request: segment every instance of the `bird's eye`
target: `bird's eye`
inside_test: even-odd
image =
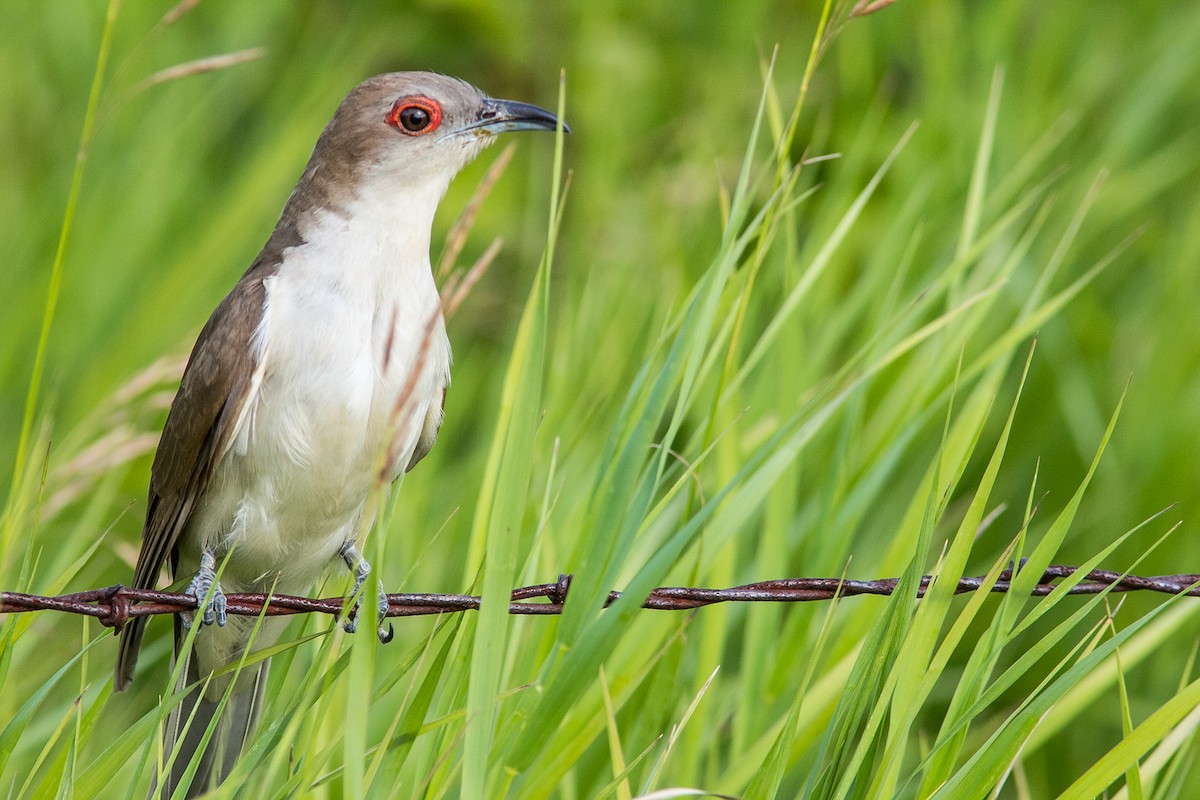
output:
[[[437,129],[442,119],[442,110],[438,103],[424,96],[407,96],[396,100],[386,117],[386,122],[404,135],[415,136],[429,133]]]

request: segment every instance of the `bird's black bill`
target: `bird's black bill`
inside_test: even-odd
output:
[[[537,130],[555,131],[559,121],[555,114],[534,105],[516,101],[489,99],[485,100],[477,122],[466,129],[473,132],[499,133],[508,131]],[[570,133],[570,127],[564,122],[562,126],[564,132]]]

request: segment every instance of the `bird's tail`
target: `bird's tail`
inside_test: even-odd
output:
[[[175,687],[177,693],[191,687],[183,701],[174,707],[168,716],[163,734],[163,758],[168,760],[178,744],[179,750],[161,786],[151,788],[150,800],[169,800],[179,785],[187,781],[187,774],[200,753],[195,771],[190,780],[185,798],[197,797],[219,785],[229,774],[238,756],[249,741],[257,725],[268,674],[269,660],[256,664],[237,678],[235,687],[227,691],[216,691],[210,682],[206,687],[194,653],[179,655],[185,631],[176,619],[176,657],[188,659]],[[205,747],[204,740],[211,726],[214,730]],[[221,708],[222,697],[227,694],[225,705]]]

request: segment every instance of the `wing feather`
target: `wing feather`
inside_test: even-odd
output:
[[[133,584],[136,589],[154,589],[163,566],[170,560],[173,572],[176,562],[175,549],[196,504],[203,495],[216,468],[235,435],[237,425],[246,419],[245,410],[255,395],[264,365],[255,355],[252,339],[264,315],[266,298],[263,271],[250,269],[212,314],[196,342],[171,409],[152,466],[146,519]],[[114,688],[119,692],[131,682],[147,617],[135,617],[121,629]]]
[[[441,402],[435,405],[431,404],[427,412],[414,452],[405,468],[405,472],[411,471],[432,449],[436,441],[443,420],[446,395],[446,388],[443,384],[441,392]]]

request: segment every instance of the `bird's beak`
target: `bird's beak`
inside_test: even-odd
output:
[[[495,134],[508,131],[535,130],[555,131],[560,123],[554,114],[537,106],[521,102],[488,98],[484,100],[478,117],[478,121],[463,128],[459,132],[478,135],[485,134]],[[569,133],[571,129],[563,121],[562,126],[564,132]]]

